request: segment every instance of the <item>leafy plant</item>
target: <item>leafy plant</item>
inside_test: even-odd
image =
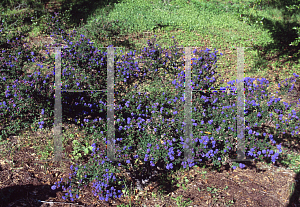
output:
[[[171,199],[175,200],[177,205],[179,206],[177,207],[184,207],[192,203],[194,201],[182,201],[181,198],[182,200],[182,195],[179,196],[175,198],[171,197]]]
[[[132,206],[128,204],[124,205],[126,204],[122,204],[117,206],[118,207],[130,207]]]
[[[207,191],[212,193],[215,194],[216,193],[218,189],[209,187],[207,187]]]
[[[298,36],[295,40],[296,41],[291,42],[290,45],[297,46],[298,46],[298,45],[300,42],[300,27],[293,27],[294,30],[297,30]],[[291,6],[286,6],[286,7],[290,12],[294,10],[299,11],[300,11],[300,0],[298,0],[298,4],[295,4]]]
[[[300,171],[300,156],[295,155],[287,154],[287,158],[282,160],[281,163],[288,165],[291,170],[292,168],[294,172],[299,173]]]
[[[100,17],[100,18],[93,22],[92,24],[84,26],[84,28],[89,34],[91,38],[96,39],[102,41],[107,38],[118,37],[118,35],[123,34],[125,29],[122,25],[123,25],[123,20],[122,22],[118,20],[107,21],[104,21],[104,17]]]
[[[294,4],[289,6],[285,6],[285,10],[284,13],[288,15],[286,16],[291,16],[293,12],[298,11],[299,11],[300,7],[300,0],[298,0],[298,4]],[[291,46],[298,46],[298,45],[300,41],[300,28],[298,27],[293,27],[294,30],[296,30],[299,36],[294,41],[289,44]],[[253,9],[257,14],[258,7],[262,8],[261,7],[261,6],[263,3],[263,1],[261,0],[255,0],[255,2],[252,9],[250,16],[251,16]],[[263,24],[263,22],[264,16],[261,20],[257,19],[256,22],[256,23],[260,22],[259,23]]]
[[[228,201],[229,202],[225,205],[230,206],[231,206],[235,203],[233,202],[235,201],[232,200]]]
[[[81,152],[83,151],[85,156],[86,155],[87,155],[91,153],[93,148],[92,146],[88,146],[88,142],[85,143],[85,146],[81,146],[79,142],[77,140],[73,140],[73,143],[74,149],[72,153],[74,156],[75,160],[77,160],[83,156]]]
[[[122,189],[122,193],[125,195],[128,195],[129,197],[129,205],[127,206],[131,207],[131,196],[132,182],[131,185],[131,189],[129,189],[124,181],[123,182],[125,186],[125,189]],[[119,185],[121,183],[119,180]]]
[[[251,26],[252,25],[263,25],[263,23],[264,17],[257,17],[257,10],[260,6],[261,9],[261,1],[263,0],[256,0],[252,7],[249,15],[245,14],[245,13],[249,11],[247,9],[241,11],[243,12],[239,13],[239,20],[245,22],[243,23],[247,23]],[[253,12],[255,12],[255,17],[253,13]]]
[[[185,179],[184,179],[186,183],[186,184],[190,181],[185,177]],[[187,188],[187,186],[186,188],[184,184],[182,184],[183,189],[186,190]],[[177,184],[177,187],[180,187],[180,184]]]

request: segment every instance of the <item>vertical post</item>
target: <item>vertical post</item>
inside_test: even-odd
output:
[[[237,87],[237,96],[238,94],[237,101],[237,156],[238,154],[237,159],[231,159],[231,161],[254,161],[251,159],[246,159],[245,154],[245,138],[244,134],[245,130],[245,119],[244,115],[245,105],[244,82],[244,47],[237,47],[237,81],[236,79]]]
[[[244,113],[245,107],[244,81],[244,47],[237,47],[237,91],[238,95],[237,102],[237,124],[238,144],[237,148],[238,154],[238,159],[229,159],[232,161],[253,161],[253,159],[245,159],[245,137],[244,139],[245,123]],[[185,142],[184,146],[185,150],[185,162],[189,159],[193,159],[190,145],[193,136],[192,133],[192,125],[191,121],[192,113],[191,109],[192,105],[192,91],[200,91],[198,90],[191,90],[191,52],[190,47],[185,47],[185,55],[186,59],[185,68],[185,90],[184,97],[185,103],[184,107],[185,111],[184,118],[185,116]],[[193,160],[188,160],[191,161]]]
[[[244,135],[245,127],[244,106],[245,95],[244,92],[244,48],[238,46],[237,51],[237,96],[238,94],[237,101],[237,138],[238,136],[237,143],[237,148],[238,159],[245,159],[245,142]]]
[[[55,104],[54,109],[55,107],[54,116],[54,157],[55,155],[54,160],[60,162],[62,159],[62,141],[61,137],[62,131],[62,114],[61,93],[61,48],[59,47],[55,47]]]
[[[185,126],[185,144],[184,148],[185,148],[184,152],[185,160],[188,161],[188,159],[192,159],[192,153],[191,149],[190,144],[192,140],[192,125],[191,120],[192,116],[191,111],[192,104],[191,89],[191,48],[189,47],[185,47],[185,91],[184,95],[185,99],[184,110],[184,116],[185,122],[184,120]]]
[[[107,156],[109,160],[114,161],[115,161],[115,150],[114,144],[115,136],[114,115],[114,48],[112,47],[108,47],[108,53],[107,51],[108,56],[107,73],[107,102],[107,120],[108,134],[107,139],[108,152]]]
[[[62,115],[61,92],[61,48],[55,47],[55,95],[54,118],[54,161],[62,161],[62,145],[62,137],[61,139],[62,131]],[[107,52],[108,57],[107,72],[107,89],[108,105],[107,103],[108,110],[107,114],[108,126],[108,138],[109,136],[108,145],[108,158],[113,161],[115,161],[114,157],[115,153],[114,148],[115,150],[114,144],[113,146],[115,134],[114,119],[114,48],[118,47],[101,47],[104,48],[108,48],[108,54]],[[72,92],[95,91],[105,91],[103,90],[63,90],[66,92]],[[122,48],[121,46],[117,48]],[[69,46],[64,46],[67,47]]]
[[[55,106],[54,119],[54,152],[56,161],[62,161],[62,141],[61,137],[62,131],[62,116],[61,93],[61,48],[55,47],[56,54],[55,55]],[[244,91],[244,52],[243,48],[238,47],[237,89],[238,93],[237,105],[238,107],[237,128],[238,132],[238,149],[239,157],[234,161],[253,161],[250,159],[245,159],[244,148],[245,150],[244,137],[245,122],[244,119],[244,107],[242,104],[245,98]],[[114,119],[114,51],[114,47],[108,47],[108,57],[107,80],[107,91],[108,109],[107,113],[108,129],[108,138],[107,142],[108,148],[108,159],[112,161],[116,161],[114,156],[115,154],[114,142],[115,138]],[[186,78],[185,91],[185,103],[184,107],[185,111],[185,120],[184,125],[185,131],[185,161],[193,161],[187,159],[192,159],[192,153],[190,145],[192,138],[192,132],[191,113],[192,101],[191,78],[191,47],[185,47],[186,64],[185,71]],[[65,90],[69,92],[74,90]]]

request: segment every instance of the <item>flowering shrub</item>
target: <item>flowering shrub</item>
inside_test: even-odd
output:
[[[197,164],[194,160],[199,159],[200,163],[209,160],[216,166],[224,164],[230,153],[234,148],[233,138],[236,132],[232,124],[235,120],[235,103],[231,104],[230,99],[237,95],[233,93],[227,94],[224,90],[221,94],[209,93],[199,93],[195,95],[192,107],[192,121],[196,131],[193,135],[192,148],[193,160],[183,161],[184,138],[184,122],[183,109],[184,105],[183,86],[185,73],[176,66],[184,66],[184,61],[177,60],[181,56],[174,40],[175,47],[171,49],[175,59],[155,44],[155,38],[153,42],[148,41],[149,48],[144,48],[141,52],[141,58],[148,58],[140,69],[135,59],[136,51],[120,56],[115,57],[116,62],[115,83],[124,82],[118,89],[127,92],[122,96],[117,90],[115,95],[116,135],[115,145],[117,153],[116,158],[121,160],[116,163],[108,160],[98,146],[99,142],[107,143],[106,125],[103,118],[94,118],[98,115],[104,117],[107,97],[99,98],[96,92],[91,92],[84,96],[80,94],[74,99],[76,113],[80,118],[75,120],[82,129],[87,129],[93,140],[91,158],[86,166],[78,165],[70,167],[74,172],[66,183],[58,182],[51,188],[61,187],[67,192],[63,198],[69,197],[71,201],[79,197],[80,188],[91,183],[95,189],[94,195],[106,201],[111,197],[120,197],[120,190],[114,187],[118,182],[114,174],[118,171],[114,165],[128,169],[140,170],[141,165],[145,166],[149,171],[159,164],[165,169],[170,170],[180,166],[187,168]],[[1,59],[0,65],[7,67],[7,71],[1,73],[0,79],[5,88],[5,93],[1,93],[0,114],[0,119],[5,121],[8,129],[3,130],[1,135],[4,139],[11,132],[16,132],[22,126],[28,125],[29,120],[39,123],[39,127],[53,127],[54,89],[49,86],[54,83],[54,72],[43,77],[38,69],[34,74],[26,76],[20,76],[22,67],[15,67],[5,59]],[[259,84],[255,85],[252,78],[245,78],[246,116],[245,144],[247,157],[255,159],[265,159],[275,162],[281,152],[281,145],[275,143],[281,133],[299,134],[299,114],[294,109],[289,116],[289,120],[282,121],[283,112],[291,109],[289,104],[280,102],[279,98],[269,97],[267,89],[269,82],[265,79],[258,80]],[[101,84],[106,83],[107,53],[93,47],[84,35],[78,37],[75,31],[65,39],[69,47],[62,50],[62,89],[87,89],[91,90],[106,88]],[[197,49],[192,52],[200,58],[192,58],[192,89],[199,90],[212,90],[217,88],[215,77],[216,73],[212,67],[218,60],[217,50],[212,53],[207,48],[202,55]],[[158,82],[160,76],[158,68],[162,68],[162,72],[169,73],[176,78],[164,84],[168,87],[177,89],[175,95],[171,90],[157,91],[151,93],[136,91],[137,84],[133,84],[135,80],[144,80],[149,79],[153,82]],[[277,133],[273,134],[262,132],[252,129],[268,121],[275,121]],[[26,56],[27,60],[35,61],[35,51],[26,50],[23,55],[17,57],[6,53],[6,57],[13,59],[20,65],[23,60],[17,58]],[[48,118],[45,122],[39,119],[39,112]],[[93,116],[92,121],[81,116],[89,113]],[[298,75],[294,73],[294,77],[286,80],[290,83],[295,81]],[[244,168],[243,164],[233,163],[233,168],[239,167]],[[282,93],[290,89],[285,82]],[[229,89],[236,90],[234,86],[225,86],[223,90]],[[67,103],[68,96],[63,96],[63,103]],[[137,168],[135,164],[138,159],[142,163]],[[233,85],[235,81],[230,81],[228,85]],[[165,59],[160,58],[165,52]],[[71,40],[72,36],[78,40]],[[159,121],[152,121],[159,117]],[[41,69],[44,65],[38,65]]]

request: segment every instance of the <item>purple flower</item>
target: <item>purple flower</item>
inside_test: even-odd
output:
[[[168,170],[173,168],[173,164],[171,163],[169,165],[168,163],[166,167]]]
[[[245,165],[241,163],[240,162],[239,166],[241,169],[245,167]]]

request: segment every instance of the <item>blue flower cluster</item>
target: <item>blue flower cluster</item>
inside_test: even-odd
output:
[[[116,83],[122,82],[127,84],[119,84],[120,91],[127,91],[126,95],[115,93],[115,101],[116,138],[115,142],[116,156],[120,161],[116,163],[108,160],[104,149],[100,150],[98,146],[99,142],[107,144],[107,127],[103,119],[94,117],[93,122],[81,116],[75,122],[80,123],[81,127],[87,129],[94,137],[91,158],[86,166],[77,165],[69,167],[75,173],[69,174],[69,181],[63,184],[61,180],[51,187],[52,191],[61,186],[65,192],[64,200],[69,197],[72,201],[79,196],[79,190],[91,182],[94,189],[93,193],[101,200],[107,200],[112,197],[120,197],[121,190],[114,186],[118,181],[115,174],[119,172],[117,167],[132,168],[139,171],[140,166],[135,165],[137,158],[145,166],[152,169],[159,163],[163,163],[163,167],[168,170],[175,170],[180,164],[183,168],[192,167],[199,162],[210,160],[216,165],[224,163],[229,154],[236,146],[232,137],[236,137],[236,128],[233,124],[237,119],[231,115],[236,113],[236,105],[230,103],[229,97],[237,94],[224,92],[220,94],[206,93],[195,94],[192,117],[193,134],[190,140],[184,140],[185,121],[183,114],[184,94],[179,91],[184,87],[185,73],[179,66],[184,66],[184,61],[178,61],[181,56],[175,41],[175,47],[171,48],[173,57],[156,45],[148,40],[149,47],[141,50],[141,58],[146,57],[151,60],[140,67],[135,59],[136,51],[128,53],[116,58],[121,60],[116,63],[117,73]],[[258,85],[254,84],[254,79],[245,77],[245,95],[246,99],[245,108],[245,127],[246,155],[256,159],[269,159],[274,163],[282,151],[281,145],[275,143],[280,133],[299,134],[299,112],[292,110],[288,115],[289,120],[284,120],[284,113],[292,108],[287,102],[282,104],[280,98],[270,97],[267,91],[268,83],[267,79],[258,79]],[[65,88],[80,89],[84,88],[95,89],[106,79],[105,72],[108,64],[107,53],[96,49],[84,35],[76,36],[76,31],[64,38],[69,47],[62,52],[62,59],[67,61],[63,65],[63,77],[70,77],[65,82]],[[6,90],[3,96],[4,100],[0,102],[0,116],[12,119],[18,115],[29,111],[21,104],[25,99],[34,110],[37,101],[30,92],[41,93],[48,98],[46,103],[38,103],[43,105],[37,109],[45,116],[49,116],[53,110],[53,89],[46,89],[55,76],[55,67],[53,73],[43,77],[39,71],[20,80],[8,82],[14,76],[1,74],[1,83],[7,82]],[[216,73],[212,67],[216,62],[218,57],[216,49],[212,53],[207,49],[203,51],[193,50],[194,55],[199,58],[192,58],[192,68],[193,72],[192,89],[215,90],[216,77],[212,76]],[[176,93],[171,90],[163,92],[157,90],[152,93],[135,91],[137,86],[131,87],[132,80],[144,80],[150,77],[155,83],[159,77],[158,68],[167,71],[178,79],[170,80],[168,84]],[[75,100],[75,107],[82,104],[86,108],[76,108],[83,115],[98,113],[105,113],[106,104],[104,100],[99,100],[95,92],[90,92],[90,96],[94,103],[86,103],[83,96]],[[279,134],[272,134],[252,129],[270,120],[274,121]],[[15,68],[14,73],[18,72],[14,65],[16,56],[7,55],[5,59],[1,59],[2,66],[10,69]],[[29,61],[38,62],[35,56],[37,52],[27,51],[21,54]],[[183,162],[184,149],[191,149],[193,158]],[[52,126],[53,120],[38,122],[40,128],[48,125]],[[288,89],[289,83],[278,84],[284,94]],[[245,167],[242,163],[234,163],[232,168]],[[219,89],[229,90],[237,90],[232,86],[228,86]],[[299,76],[296,74],[287,81],[294,82]],[[84,74],[80,74],[75,68],[81,68]],[[236,81],[229,81],[229,85],[234,85]],[[82,84],[81,80],[88,82]],[[36,65],[43,68],[41,64]]]

